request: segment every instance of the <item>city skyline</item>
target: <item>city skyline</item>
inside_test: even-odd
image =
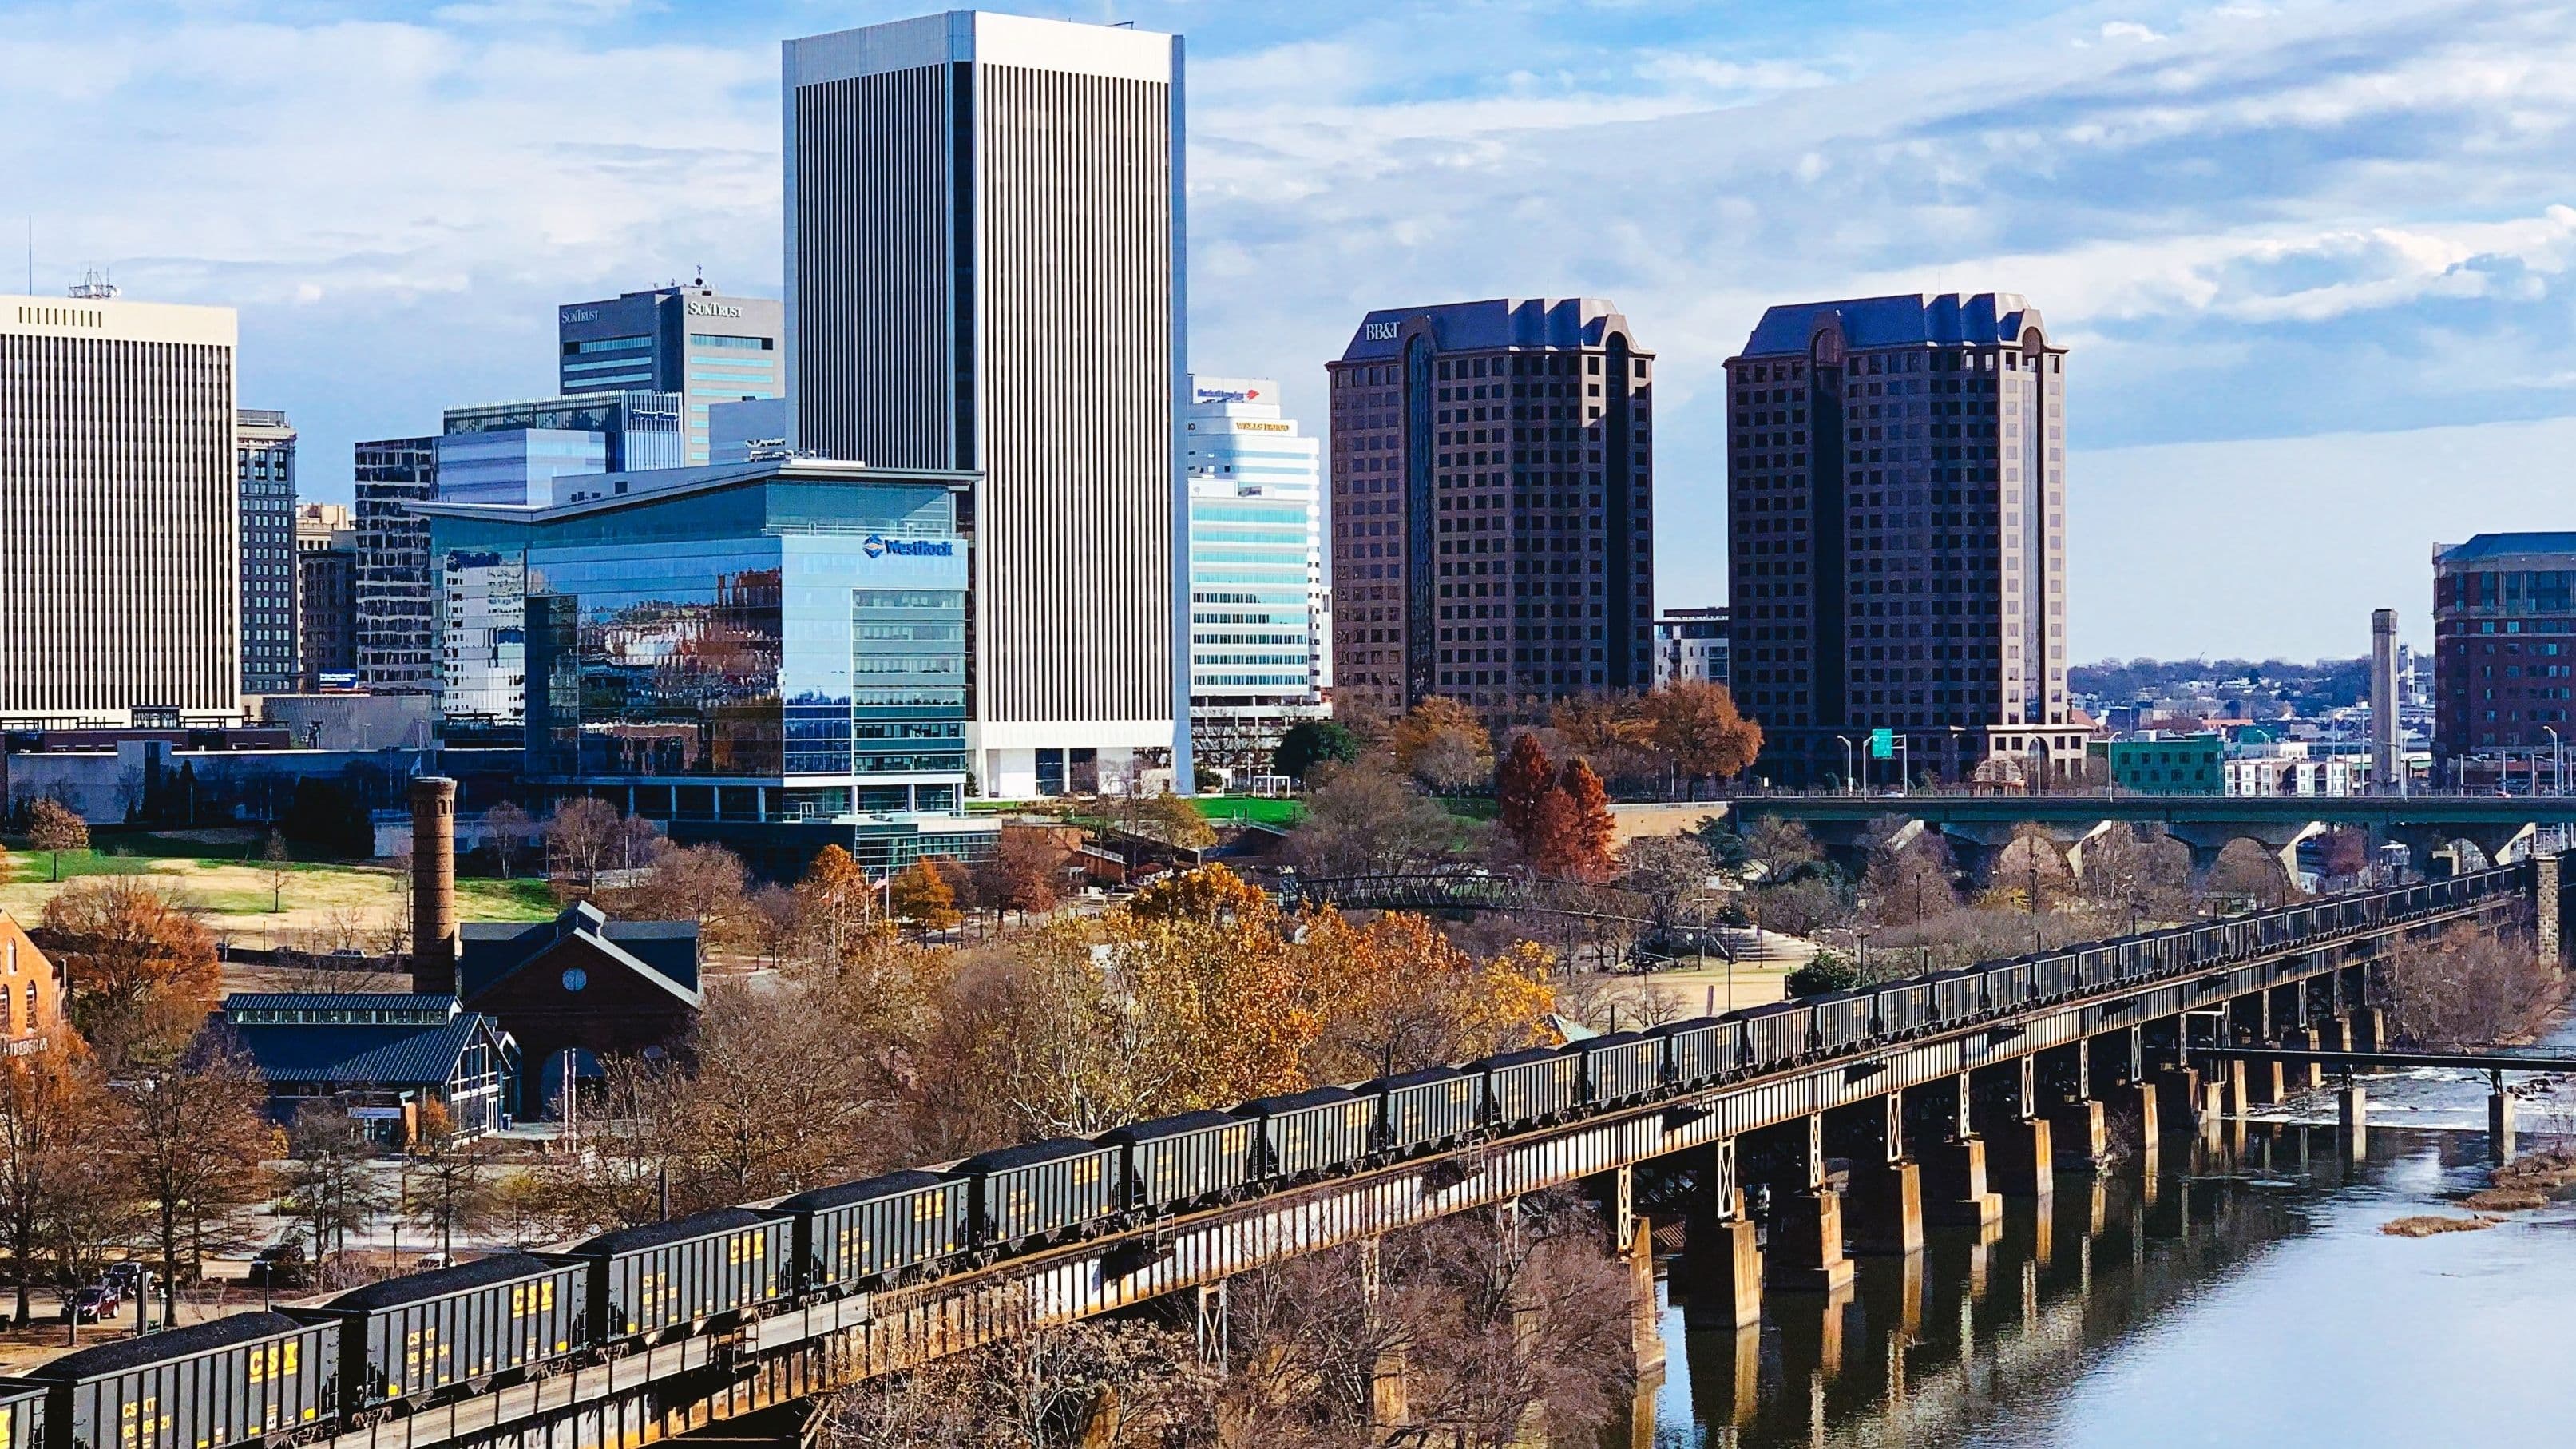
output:
[[[1321,417],[1313,366],[1338,351],[1345,316],[1386,298],[1609,294],[1662,343],[1668,520],[1713,528],[1723,515],[1719,369],[1727,343],[1779,298],[1997,288],[2037,297],[2088,359],[2070,461],[2073,655],[2359,652],[2369,605],[2399,606],[2410,641],[2428,643],[2422,572],[2433,542],[2545,523],[2509,462],[2571,431],[2576,374],[2549,359],[2570,328],[2558,298],[2576,229],[2547,169],[2567,107],[2544,83],[2571,30],[2554,7],[2149,5],[1997,15],[1984,30],[1944,17],[1585,12],[1578,27],[1547,5],[1462,26],[1430,7],[1379,7],[1364,18],[1144,3],[1109,17],[1188,33],[1193,47],[1194,366],[1282,377],[1289,407]],[[309,497],[344,499],[350,441],[422,433],[445,405],[550,392],[555,304],[707,272],[737,291],[778,294],[776,45],[812,24],[781,4],[662,14],[603,3],[507,13],[461,6],[415,24],[355,23],[322,6],[300,25],[236,25],[218,12],[146,35],[117,7],[31,12],[6,46],[31,82],[0,103],[36,230],[39,293],[103,263],[135,298],[240,306],[246,401],[298,419]],[[1670,554],[1655,593],[1675,604],[1724,596],[1715,561]],[[2249,490],[2305,517],[2312,548],[2282,553],[2241,511]],[[2179,589],[2110,538],[2191,548],[2202,568]],[[1591,189],[1635,199],[1605,247],[1582,240],[1594,213],[1566,202]],[[662,97],[649,113],[598,105],[603,91],[638,86]],[[386,137],[443,136],[436,173]],[[208,80],[256,46],[256,89]],[[909,12],[871,4],[832,18],[852,25]],[[183,246],[157,218],[199,217]]]

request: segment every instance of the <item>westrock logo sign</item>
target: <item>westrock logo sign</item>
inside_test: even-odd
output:
[[[862,544],[863,553],[873,560],[890,554],[908,557],[953,557],[954,541],[887,539],[878,535],[869,535]]]

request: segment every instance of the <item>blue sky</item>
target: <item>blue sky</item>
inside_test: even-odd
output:
[[[1721,366],[1769,302],[1922,290],[2022,291],[2068,345],[2073,639],[2077,656],[2360,653],[2371,606],[2394,604],[2421,637],[2432,546],[2482,529],[2566,527],[2576,435],[2576,15],[2564,4],[2450,0],[2074,5],[1497,0],[1480,4],[1064,1],[1008,9],[1177,30],[1191,37],[1192,353],[1202,371],[1279,376],[1291,406],[1317,418],[1322,368],[1368,307],[1502,295],[1597,295],[1616,301],[1660,359],[1661,601],[1723,599]],[[779,290],[777,41],[913,12],[909,5],[568,0],[445,4],[91,0],[0,7],[0,214],[35,215],[39,292],[106,264],[130,296],[234,304],[243,312],[245,404],[286,408],[303,430],[307,495],[345,498],[352,440],[433,430],[440,407],[539,394],[551,385],[552,304],[688,275],[772,296]]]

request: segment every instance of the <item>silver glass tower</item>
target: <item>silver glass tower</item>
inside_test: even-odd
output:
[[[1175,567],[1175,529],[1186,515],[1186,483],[1176,458],[1173,401],[1183,379],[1182,41],[1172,35],[972,12],[954,12],[787,42],[784,58],[788,422],[803,450],[880,467],[973,471],[973,770],[987,795],[1120,788],[1169,754],[1180,789],[1189,788],[1185,670],[1176,667],[1175,629],[1186,630],[1186,597]]]

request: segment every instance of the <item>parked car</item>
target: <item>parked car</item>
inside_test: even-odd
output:
[[[100,1281],[114,1288],[123,1296],[133,1296],[141,1291],[145,1271],[143,1263],[128,1260],[109,1265]]]
[[[92,1323],[110,1321],[123,1309],[123,1296],[114,1288],[105,1284],[95,1284],[84,1288],[65,1306],[64,1316],[77,1323]]]
[[[306,1279],[306,1264],[300,1240],[290,1238],[282,1242],[263,1249],[254,1257],[245,1276],[249,1286],[272,1289],[304,1286]]]

